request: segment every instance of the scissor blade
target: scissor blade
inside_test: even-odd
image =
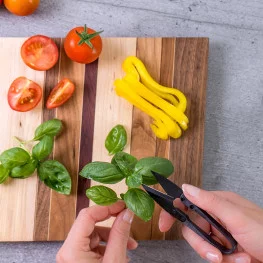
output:
[[[168,195],[174,197],[174,199],[176,198],[180,198],[180,197],[183,193],[182,189],[168,179],[156,172],[152,171],[151,171],[152,173],[155,177],[159,184],[161,185]]]
[[[157,191],[157,190],[147,186],[147,185],[142,184],[142,185],[147,192],[154,200],[156,202],[164,209],[169,213],[172,214],[173,208],[174,208],[173,204],[174,198],[161,192]]]

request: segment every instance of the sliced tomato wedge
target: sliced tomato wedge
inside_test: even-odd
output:
[[[53,88],[49,96],[47,101],[46,106],[48,109],[52,109],[60,106],[70,99],[69,98],[73,95],[75,89],[75,85],[67,78],[64,78]]]
[[[57,63],[59,55],[58,49],[55,43],[51,38],[41,35],[37,35],[31,37],[24,42],[21,48],[21,56],[25,64],[31,68],[35,70],[43,71],[47,70],[51,68]]]
[[[19,77],[13,81],[9,89],[8,94],[8,102],[10,106],[13,110],[21,112],[25,112],[35,108],[40,101],[42,96],[42,90],[40,86],[36,83],[31,80],[30,80],[25,77]]]

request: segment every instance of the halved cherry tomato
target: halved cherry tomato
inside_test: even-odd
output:
[[[37,8],[39,4],[40,0],[4,0],[4,4],[7,9],[12,13],[19,16],[26,16],[32,14]]]
[[[58,107],[65,103],[73,94],[75,89],[75,85],[67,78],[64,78],[53,88],[48,98],[46,105],[47,108],[50,109]]]
[[[64,48],[67,55],[70,59],[79,63],[83,63],[85,64],[90,63],[96,60],[99,56],[101,52],[102,48],[102,40],[100,36],[98,35],[103,31],[97,32],[90,28],[87,28],[86,25],[83,27],[77,27],[72,29],[67,35],[64,42]]]
[[[40,86],[31,80],[28,79],[24,77],[19,77],[13,81],[8,91],[8,102],[10,106],[13,110],[21,112],[25,112],[30,110],[37,106],[37,105],[40,101],[42,96],[42,90]]]
[[[43,71],[47,70],[51,68],[57,63],[59,55],[58,50],[58,49],[55,43],[51,38],[41,35],[35,35],[26,40],[23,44],[21,48],[21,56],[26,65],[35,70]]]

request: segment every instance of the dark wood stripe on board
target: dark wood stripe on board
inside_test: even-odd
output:
[[[85,70],[84,92],[83,99],[82,121],[81,134],[80,153],[79,168],[79,172],[88,162],[89,164],[92,160],[93,145],[94,127],[95,115],[96,93],[97,78],[98,64],[98,59],[94,62],[86,65]],[[78,216],[79,211],[84,208],[89,206],[89,200],[86,196],[86,189],[90,187],[90,181],[80,176],[79,175],[78,181],[77,204],[77,209],[76,211]]]
[[[56,118],[63,120],[63,130],[60,136],[56,139],[55,143],[54,158],[64,164],[71,176],[72,182],[72,190],[69,196],[64,195],[51,191],[50,219],[49,230],[49,240],[64,240],[66,237],[75,219],[76,215],[77,185],[78,180],[79,160],[80,134],[81,130],[82,108],[84,85],[84,79],[85,65],[73,62],[66,55],[63,48],[61,50],[61,61],[59,78],[62,79],[66,77],[70,79],[75,84],[76,88],[74,94],[69,102],[56,109]]]
[[[36,210],[35,214],[34,233],[34,241],[46,241],[48,238],[49,215],[50,211],[50,194],[51,190],[41,181],[39,179],[38,184],[36,203]],[[42,122],[55,118],[55,110],[48,110],[45,105],[48,97],[51,91],[58,82],[60,62],[60,58],[59,56],[58,63],[51,69],[45,72],[45,85],[43,95],[44,93],[43,100],[43,109]],[[61,38],[53,38],[53,39],[57,45],[59,50],[61,46]],[[49,158],[53,160],[53,152]]]
[[[171,178],[176,184],[180,186],[184,183],[189,183],[197,186],[201,186],[203,154],[204,132],[205,102],[206,98],[207,63],[208,57],[208,38],[198,38],[194,39],[188,38],[177,38],[175,47],[174,78],[174,87],[176,87],[185,94],[188,102],[186,113],[190,123],[188,131],[184,132],[182,137],[176,140],[171,140],[170,151],[170,159],[175,166],[175,175]],[[181,238],[181,226],[175,224],[171,230],[166,235],[166,239],[174,239]]]
[[[152,122],[152,118],[140,110],[134,107],[133,114],[132,126],[131,147],[131,154],[140,159],[144,157],[155,156],[156,150],[156,137],[151,129],[150,125]],[[160,74],[161,52],[161,38],[138,38],[137,43],[137,57],[142,60],[151,76],[157,81],[159,81]],[[134,238],[141,240],[147,240],[151,239],[152,231],[152,221],[146,222],[143,221],[137,217],[135,217],[133,222],[131,231]]]

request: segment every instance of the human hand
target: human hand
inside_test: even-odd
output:
[[[126,254],[127,249],[135,249],[138,244],[133,238],[129,237],[131,224],[133,217],[133,213],[129,210],[125,208],[125,202],[120,201],[110,206],[94,206],[81,210],[69,233],[67,238],[58,253],[56,259],[57,263],[95,263],[100,262],[113,263],[121,263],[129,261]],[[104,221],[112,216],[117,216],[111,229],[109,228],[95,226],[96,222]],[[107,242],[106,247],[100,244],[101,241]]]
[[[238,247],[236,252],[230,255],[222,255],[218,249],[211,245],[185,226],[183,226],[182,231],[183,236],[202,258],[214,263],[256,263],[263,262],[263,210],[259,207],[251,202],[236,194],[231,192],[217,191],[206,191],[190,185],[185,184],[182,188],[185,196],[193,203],[203,209],[216,218],[232,235],[238,243]],[[207,233],[212,233],[212,237],[226,246],[226,241],[219,232],[202,218],[198,217],[193,221],[203,229]],[[165,232],[169,230],[176,219],[162,209],[160,216],[159,223],[160,231]],[[182,203],[179,204],[180,200],[176,200],[174,205],[180,208],[186,210]]]

